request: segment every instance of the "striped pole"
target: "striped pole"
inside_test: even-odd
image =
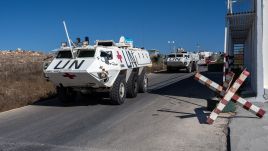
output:
[[[236,103],[245,109],[249,111],[254,114],[260,118],[262,118],[264,116],[265,112],[266,111],[252,104],[251,102],[247,101],[243,98],[235,94],[232,98],[232,102]],[[210,80],[206,77],[200,74],[201,73],[196,73],[195,78],[198,81],[202,84],[206,85],[207,86],[212,90],[220,94],[223,98],[226,92],[227,91],[224,91],[222,86],[221,86],[215,82]],[[208,81],[210,82],[207,82]]]
[[[228,73],[229,70],[228,69],[229,64],[228,63],[228,56],[225,52],[224,54],[224,61],[223,74],[223,81],[227,80],[226,79],[226,75],[227,76],[226,74]]]
[[[228,72],[228,73],[225,78],[225,81],[223,83],[223,91],[220,92],[222,93],[221,96],[223,96],[226,94],[224,93],[223,92],[228,90],[233,80],[235,74],[232,72]]]
[[[245,70],[244,70],[239,77],[232,86],[227,92],[224,96],[220,101],[216,108],[214,109],[210,115],[211,116],[207,119],[207,123],[209,124],[212,124],[216,119],[218,116],[229,102],[235,94],[237,90],[238,90],[245,80],[249,75],[249,72]]]
[[[224,88],[215,82],[200,74],[201,73],[196,73],[194,79],[201,83],[201,84],[205,85],[211,89],[212,90],[218,93],[220,93],[223,89]]]
[[[229,72],[234,66],[234,56],[228,56],[228,63],[227,61],[228,67]]]

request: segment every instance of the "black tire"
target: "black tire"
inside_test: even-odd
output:
[[[124,103],[126,98],[126,86],[125,77],[121,75],[119,75],[115,81],[112,88],[111,89],[109,94],[110,96],[111,102],[116,105],[119,105]]]
[[[198,72],[199,72],[199,66],[196,62],[195,64],[195,71]]]
[[[190,73],[192,72],[193,64],[191,62],[190,64],[187,68],[187,72]]]
[[[126,94],[128,98],[135,98],[137,95],[138,91],[138,87],[137,78],[138,80],[137,75],[137,73],[133,72],[132,72],[128,80],[127,85],[127,94]]]
[[[181,68],[179,67],[180,68],[175,68],[177,69],[176,72],[180,73],[181,72]]]
[[[139,75],[137,83],[138,83],[138,92],[143,93],[147,92],[148,84],[148,79],[146,73],[146,72],[144,69],[140,75]]]
[[[167,66],[167,72],[172,72],[172,68]]]
[[[63,103],[69,103],[74,102],[75,99],[77,94],[76,92],[71,89],[73,88],[67,88],[60,86],[61,87],[57,87],[57,89],[58,99]]]

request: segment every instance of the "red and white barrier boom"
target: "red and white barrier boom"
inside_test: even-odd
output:
[[[245,70],[244,70],[240,76],[235,82],[229,90],[229,88],[231,83],[234,76],[234,73],[230,72],[226,75],[226,79],[223,85],[223,87],[204,76],[199,73],[196,73],[195,78],[197,80],[201,83],[207,86],[214,91],[215,91],[220,94],[221,97],[223,97],[220,102],[217,106],[213,111],[207,121],[208,124],[212,124],[216,119],[219,114],[224,108],[228,103],[231,99],[234,103],[237,103],[245,109],[248,110],[260,118],[264,117],[265,112],[264,110],[254,105],[250,102],[235,94],[236,92],[245,80],[249,74],[249,72]]]

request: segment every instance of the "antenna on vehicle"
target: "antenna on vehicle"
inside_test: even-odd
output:
[[[71,43],[72,43],[68,33],[67,27],[65,21],[63,21],[63,23],[65,31],[68,41],[69,47],[71,48],[72,58],[74,58],[73,49],[73,47]]]

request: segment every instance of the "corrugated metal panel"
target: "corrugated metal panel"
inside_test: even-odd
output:
[[[255,12],[242,12],[244,13],[227,14],[227,17],[229,25],[230,32],[231,36],[235,43],[237,42],[240,43],[242,41],[246,40],[248,33],[254,22],[256,14]]]

